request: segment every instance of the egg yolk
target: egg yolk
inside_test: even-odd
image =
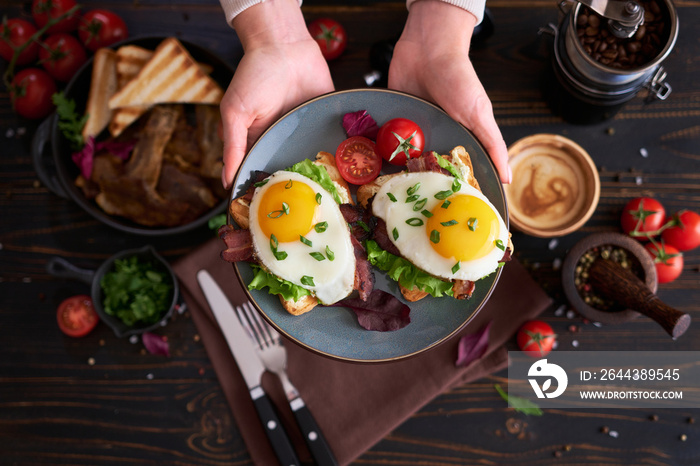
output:
[[[438,204],[432,211],[432,216],[427,219],[426,226],[426,233],[430,239],[430,244],[437,253],[446,258],[453,258],[459,261],[467,261],[477,259],[486,255],[492,250],[499,233],[499,225],[497,217],[492,208],[480,198],[463,194],[457,194],[448,198],[447,202]]]
[[[312,229],[315,212],[318,205],[315,192],[311,187],[301,182],[289,180],[279,182],[268,186],[264,192],[259,204],[258,213],[259,225],[265,235],[269,237],[274,234],[279,243],[299,241],[301,235],[305,235]]]

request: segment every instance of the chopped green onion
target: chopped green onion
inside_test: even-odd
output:
[[[414,202],[420,198],[420,196],[416,194],[412,195],[409,195],[411,196],[407,197],[405,202],[408,203]]]
[[[411,226],[421,226],[424,224],[423,220],[419,218],[414,217],[407,220],[406,219],[406,224],[407,224]]]
[[[326,256],[328,257],[329,261],[333,261],[335,257],[334,253],[333,252],[327,244],[326,249]]]
[[[460,190],[461,186],[461,184],[458,179],[454,179],[453,183],[451,188],[452,192],[456,192]]]
[[[267,214],[267,217],[275,219],[280,217],[283,215],[289,215],[290,211],[289,205],[285,202],[283,202],[282,205],[282,209],[280,210],[273,211]]]
[[[370,230],[369,226],[364,222],[362,220],[358,220],[356,223],[366,232],[369,232]]]
[[[460,263],[459,261],[451,268],[452,273],[456,273],[460,268]]]
[[[436,230],[432,230],[430,236],[430,240],[434,243],[436,244],[439,243],[440,239],[440,232]]]
[[[409,188],[408,187],[407,194],[409,196],[411,196],[415,194],[419,188],[421,183],[419,182],[413,186]]]
[[[459,222],[457,220],[453,219],[452,220],[445,222],[441,222],[440,221],[441,225],[446,227],[455,225]]]
[[[293,185],[293,181],[290,179],[285,186],[285,189],[291,189]]]
[[[282,251],[278,251],[279,242],[274,234],[273,233],[270,237],[270,247],[272,252],[274,256],[277,260],[285,260],[288,254],[286,252]]]
[[[431,212],[427,210],[422,210],[421,212],[425,217],[429,218],[433,216],[432,212]]]
[[[395,196],[392,193],[388,192],[387,193],[387,197],[393,202],[397,202],[397,200]]]
[[[474,217],[470,217],[467,223],[467,225],[470,231],[475,231],[477,227],[478,221],[478,219]]]
[[[496,246],[497,247],[502,250],[505,251],[505,246],[501,239],[498,239],[494,241]]]
[[[418,201],[415,204],[413,208],[414,211],[418,211],[422,209],[423,209],[426,204],[428,199],[427,198],[423,198]]]
[[[325,258],[322,253],[316,252],[312,252],[308,254],[318,261],[322,261],[326,259]]]
[[[451,190],[443,190],[445,191],[441,191],[435,194],[434,197],[439,200],[444,200],[448,197],[453,194],[453,191]]]
[[[304,244],[310,247],[312,246],[312,241],[311,241],[303,236],[304,235],[300,235],[300,241]]]
[[[314,225],[314,228],[317,233],[322,233],[326,231],[328,226],[328,223],[324,221],[325,222],[320,222]]]
[[[310,286],[315,286],[313,278],[314,277],[303,275],[300,280],[303,285]]]
[[[270,178],[268,178],[261,181],[254,183],[253,187],[261,187],[268,183],[269,179]]]
[[[316,202],[319,206],[321,204],[322,196],[322,194],[321,193],[317,193],[315,197]]]
[[[397,240],[399,236],[399,233],[396,227],[392,230],[392,235],[394,240]]]

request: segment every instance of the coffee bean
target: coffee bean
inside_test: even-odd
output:
[[[586,28],[585,33],[586,35],[590,37],[598,35],[599,31],[600,30],[596,27],[590,26],[590,25]]]
[[[608,47],[608,43],[606,42],[599,42],[601,43],[595,42],[599,44],[598,47],[597,51],[601,52],[601,53],[605,51]]]
[[[588,22],[589,26],[590,26],[597,29],[600,25],[600,17],[594,14],[588,17]]]
[[[641,43],[636,41],[634,41],[626,44],[626,46],[627,52],[632,53],[636,53],[640,51],[641,49]]]
[[[588,22],[588,16],[584,15],[578,15],[577,19],[577,23],[576,21],[578,27],[583,27],[587,26]]]
[[[642,26],[639,26],[634,36],[634,39],[637,41],[641,41],[644,37],[646,33],[646,28],[644,25],[640,25]]]

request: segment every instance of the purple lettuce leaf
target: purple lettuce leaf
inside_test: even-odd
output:
[[[391,294],[379,289],[374,289],[366,301],[364,301],[359,298],[345,298],[334,305],[348,307],[357,315],[359,325],[367,330],[379,331],[381,332],[398,330],[404,327],[410,323],[410,307]]]
[[[462,336],[459,341],[458,346],[458,353],[456,363],[455,363],[457,367],[465,367],[482,357],[488,348],[489,340],[489,332],[492,322],[490,322],[475,333]]]
[[[142,334],[142,341],[145,347],[149,353],[163,356],[170,357],[169,344],[166,337],[157,335],[151,332],[147,332]]]
[[[85,144],[81,150],[72,154],[72,161],[80,168],[81,174],[85,179],[90,179],[92,173],[95,154],[103,149],[125,161],[130,157],[130,154],[136,143],[136,141],[121,142],[109,140],[96,143],[94,137],[90,136],[85,142]]]
[[[366,110],[361,110],[356,112],[346,113],[343,117],[342,124],[348,138],[355,136],[362,136],[375,141],[379,128],[376,122],[369,114]]]

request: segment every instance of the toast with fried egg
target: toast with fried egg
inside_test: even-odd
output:
[[[430,231],[429,240],[400,221],[391,225],[382,218],[374,234],[381,248],[387,249],[391,255],[405,259],[417,269],[444,282],[440,284],[442,291],[434,293],[439,296],[446,291],[445,287],[452,283],[451,290],[447,293],[460,300],[470,297],[481,272],[467,272],[467,268],[484,271],[485,276],[493,272],[494,258],[500,254],[492,245],[479,245],[480,251],[488,250],[488,258],[470,257],[461,241],[461,237],[453,236],[459,223],[466,224],[472,218],[456,221],[453,217],[441,222],[434,221],[441,215],[454,215],[455,210],[461,207],[456,203],[450,208],[451,202],[445,201],[441,204],[445,208],[439,208],[438,202],[425,192],[430,182],[438,182],[438,194],[449,192],[451,179],[458,180],[455,185],[467,184],[469,188],[461,187],[452,193],[466,199],[482,199],[470,202],[472,206],[479,204],[485,221],[487,217],[498,224],[499,244],[504,246],[504,257],[508,257],[513,248],[510,235],[500,217],[484,196],[475,177],[471,157],[463,146],[457,146],[447,155],[439,156],[431,154],[409,161],[409,171],[380,176],[373,181],[358,188],[357,195],[358,203],[380,217],[375,211],[385,209],[407,209],[406,223],[410,225],[409,221],[426,226],[425,232]],[[407,301],[417,301],[430,294],[416,286],[406,287],[399,280],[399,289]],[[402,190],[418,190],[422,182],[423,193],[416,194],[416,201],[395,199],[403,196]],[[447,257],[459,257],[451,268],[443,263]],[[396,186],[397,191],[393,194],[381,191],[388,185]],[[478,221],[473,222],[474,231],[479,228],[480,235],[487,227],[478,227]],[[405,178],[408,183],[398,190],[401,182],[398,178]],[[386,197],[380,202],[375,198],[381,193]],[[401,205],[414,206],[421,203],[420,208],[408,208]],[[446,168],[452,177],[443,174]],[[453,251],[449,247],[458,252],[453,256],[449,256]],[[404,245],[403,249],[396,246],[399,242]],[[385,201],[388,194],[393,202]],[[423,210],[424,205],[434,206]],[[406,239],[409,234],[413,235],[410,240]]]
[[[280,222],[289,215],[279,214],[275,207],[263,207],[267,201],[265,196],[275,196],[267,193],[280,186],[284,186],[284,189],[278,189],[286,199],[289,198],[289,205],[294,212],[300,212],[298,208],[292,204],[294,196],[301,195],[294,191],[299,185],[300,175],[292,175],[287,172],[282,172],[284,181],[280,182],[271,181],[268,186],[272,186],[269,191],[265,191],[268,181],[276,178],[280,179],[280,171],[268,176],[261,175],[259,180],[254,184],[255,188],[247,191],[244,195],[232,200],[229,206],[229,212],[234,221],[241,229],[250,231],[254,244],[257,238],[262,238],[262,246],[260,240],[254,245],[255,259],[267,272],[279,277],[284,275],[288,270],[281,273],[273,269],[281,264],[287,263],[296,269],[304,270],[304,273],[314,267],[314,263],[302,265],[304,259],[309,260],[306,254],[310,255],[326,267],[330,266],[330,261],[336,260],[332,267],[334,269],[345,267],[344,262],[348,262],[357,268],[357,245],[350,241],[350,233],[348,229],[347,235],[342,234],[342,230],[347,228],[347,224],[343,221],[340,225],[331,218],[334,214],[326,211],[320,216],[328,229],[328,233],[323,232],[327,238],[347,236],[347,241],[337,246],[333,245],[333,259],[325,249],[328,260],[318,251],[313,252],[314,256],[306,246],[311,246],[311,242],[308,238],[317,243],[320,235],[309,232],[304,239],[303,245],[299,246],[302,250],[301,256],[293,256],[292,238],[299,238],[299,231],[293,231],[290,238],[279,238],[274,238],[275,244],[285,244],[285,258],[289,250],[290,260],[276,261],[276,248],[272,248],[273,240],[267,229],[275,222]],[[314,294],[308,294],[295,299],[284,298],[280,293],[279,298],[283,308],[292,315],[301,315],[315,308],[320,302],[319,297],[324,297],[330,302],[334,302],[345,297],[326,290],[317,289]],[[338,193],[341,203],[351,203],[352,199],[348,185],[341,176],[335,164],[335,158],[329,152],[319,152],[316,156],[313,164],[324,169],[328,174]],[[330,288],[337,288],[339,293],[350,292],[354,289],[358,289],[357,272],[353,268],[351,277],[352,283],[348,283],[348,272],[345,277],[330,285]],[[234,243],[227,241],[225,235],[233,235],[231,227],[227,226],[222,228],[220,234],[229,248],[221,254],[223,258],[230,261],[238,261],[242,258],[238,255],[233,260],[227,255]],[[323,209],[325,193],[319,198],[319,192],[314,204],[318,204],[319,209]],[[295,230],[296,225],[288,225],[281,232],[278,228],[278,235],[287,234],[287,230]],[[271,210],[268,215],[252,215],[252,212],[264,212]],[[325,272],[318,272],[317,279],[323,274],[325,278],[328,268]],[[352,251],[348,252],[347,244],[351,244]],[[348,260],[348,254],[353,255]],[[267,247],[266,241],[271,244]],[[302,228],[302,233],[307,230]],[[338,201],[332,200],[333,204]]]

